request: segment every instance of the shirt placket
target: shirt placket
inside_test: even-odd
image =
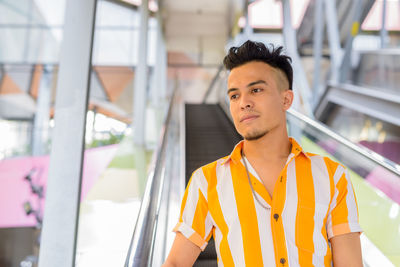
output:
[[[296,148],[296,153],[292,154],[279,176],[277,181],[277,185],[275,186],[272,198],[271,217],[271,228],[273,241],[274,245],[276,266],[282,266],[280,267],[288,266],[288,256],[285,237],[283,224],[281,215],[283,211],[286,200],[286,194],[287,172],[287,166],[297,157],[300,152],[300,149]]]

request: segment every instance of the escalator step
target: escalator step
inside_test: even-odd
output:
[[[217,267],[218,265],[216,260],[204,260],[200,261],[196,261],[194,265],[192,266],[195,267]]]
[[[241,136],[236,131],[232,123],[218,104],[186,104],[185,108],[186,118],[186,184],[193,171],[205,164],[210,163],[220,158],[230,154],[235,144],[241,140]]]

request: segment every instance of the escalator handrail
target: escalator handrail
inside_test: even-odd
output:
[[[218,69],[216,73],[207,90],[203,98],[203,99],[202,103],[205,104],[210,94],[215,86],[215,85],[219,79],[221,73],[225,65],[221,64]]]
[[[160,202],[158,201],[160,197],[158,192],[160,191],[163,186],[163,180],[161,179],[162,165],[162,157],[165,152],[166,146],[166,140],[168,135],[172,113],[172,109],[177,89],[175,88],[173,92],[169,103],[167,115],[166,115],[160,136],[160,140],[156,149],[148,175],[147,181],[135,227],[130,244],[124,267],[141,267],[147,266],[151,259],[150,258],[154,243],[154,239],[155,225],[159,208]]]
[[[385,158],[373,151],[367,148],[362,147],[341,136],[322,124],[293,109],[289,109],[288,112],[291,115],[307,124],[321,132],[322,132],[343,145],[360,154],[372,161],[378,165],[386,169],[400,178],[400,166],[393,162]]]

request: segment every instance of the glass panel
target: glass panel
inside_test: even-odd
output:
[[[26,57],[26,53],[25,49],[27,37],[27,30],[22,28],[0,28],[0,36],[3,36],[0,39],[0,62],[5,63],[11,63],[24,62]]]
[[[33,67],[30,65],[10,65],[5,67],[6,73],[8,76],[8,80],[7,82],[3,82],[2,86],[2,89],[6,90],[10,88],[3,88],[4,87],[13,86],[11,85],[15,86],[15,89],[22,93],[22,92],[29,93],[29,92],[31,85],[31,78]]]
[[[18,156],[24,156],[30,153],[31,147],[30,141],[31,131],[31,122],[22,122],[7,120],[0,120],[0,132],[2,133],[2,137],[0,140],[0,160],[7,158]],[[2,226],[4,220],[0,220],[0,229]]]
[[[362,25],[362,30],[370,31],[373,30],[379,31],[381,29],[382,21],[382,16],[383,0],[377,0],[372,7]],[[396,31],[400,30],[400,15],[399,0],[389,0],[386,4],[386,29],[389,30]]]
[[[353,83],[370,88],[376,88],[380,91],[384,91],[396,94],[400,94],[400,90],[399,83],[400,83],[399,66],[400,53],[396,50],[383,50],[379,51],[373,51],[361,53],[360,58],[359,66],[355,69]]]
[[[365,146],[386,158],[400,165],[400,127],[355,111],[335,104],[332,104],[333,109],[326,123],[330,128],[354,142]]]
[[[28,48],[29,50],[27,61],[33,63],[58,63],[61,41],[58,37],[62,34],[62,29],[36,28],[30,30],[29,40],[30,40]]]
[[[93,62],[94,65],[132,65],[136,64],[137,60],[135,53],[138,41],[138,30],[129,31],[131,30],[114,30],[100,29],[96,31],[96,35],[94,47]]]
[[[99,27],[109,26],[128,27],[139,27],[139,15],[136,11],[131,8],[126,8],[122,6],[112,3],[108,1],[99,1],[97,9],[97,18],[96,25]]]
[[[24,24],[22,25],[29,23],[31,15],[31,9],[33,1],[31,0],[4,0],[0,2],[0,23],[3,24]]]
[[[38,24],[42,24],[56,26],[60,26],[64,24],[65,6],[67,0],[30,0],[35,3],[36,10],[33,13],[33,23]]]

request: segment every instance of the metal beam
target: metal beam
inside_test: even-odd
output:
[[[41,78],[37,100],[36,105],[36,110],[34,118],[34,123],[32,141],[32,155],[36,156],[46,154],[46,144],[48,137],[49,123],[51,99],[51,86],[53,75],[53,68],[49,66],[43,66]]]
[[[160,11],[156,15],[157,20],[156,41],[156,56],[157,62],[155,62],[153,70],[154,70],[152,77],[152,82],[151,93],[153,106],[160,107],[161,103],[166,99],[166,83],[167,83],[166,79],[167,63],[166,59],[167,55],[166,56],[167,51],[166,50],[164,36],[162,30],[162,20]]]
[[[400,126],[400,120],[396,114],[400,114],[400,97],[394,94],[388,93],[373,89],[365,88],[348,84],[340,84],[336,85],[332,84],[329,87],[326,95],[316,111],[316,117],[321,119],[324,114],[329,103],[334,103],[341,106],[347,107],[347,108],[382,120]]]
[[[314,13],[314,41],[313,45],[314,63],[313,87],[313,94],[314,96],[312,106],[315,107],[318,102],[320,94],[321,82],[321,62],[322,54],[324,26],[323,12],[324,0],[316,0],[315,4]]]
[[[58,75],[55,111],[55,128],[53,133],[49,172],[46,194],[46,201],[39,259],[39,267],[68,267],[75,266],[75,259],[80,199],[81,193],[81,182],[85,140],[85,129],[90,83],[93,39],[96,9],[96,0],[68,0],[66,6],[64,36],[60,56],[60,65]]]
[[[313,117],[311,105],[312,101],[311,94],[311,90],[307,80],[305,72],[302,66],[301,60],[297,48],[296,31],[293,27],[292,24],[290,6],[290,0],[282,0],[283,18],[283,35],[286,49],[293,62],[293,86],[295,97],[293,105],[295,109],[302,110],[307,116]],[[302,102],[302,106],[299,106],[301,102],[299,96],[301,96]]]
[[[327,33],[330,51],[331,71],[330,80],[335,83],[338,83],[339,79],[339,72],[340,64],[342,61],[343,52],[341,46],[340,41],[339,26],[337,17],[336,4],[336,0],[324,0],[325,14],[326,15]]]
[[[362,11],[363,1],[361,0],[355,0],[351,3],[353,3],[352,9],[353,13],[352,16],[353,18],[350,33],[346,41],[344,54],[340,69],[340,73],[339,82],[342,83],[346,82],[348,78],[349,74],[351,70],[351,57],[353,45],[353,41],[355,37],[358,33],[360,29],[361,18],[362,16]]]
[[[387,46],[388,38],[388,33],[386,27],[386,12],[387,0],[383,0],[382,7],[381,30],[380,30],[381,48],[385,48]]]
[[[140,8],[140,24],[139,37],[137,49],[138,59],[134,82],[133,116],[134,140],[134,144],[142,146],[145,144],[145,123],[147,100],[148,71],[147,58],[148,34],[148,19],[149,15],[148,4],[148,0],[142,0]]]

